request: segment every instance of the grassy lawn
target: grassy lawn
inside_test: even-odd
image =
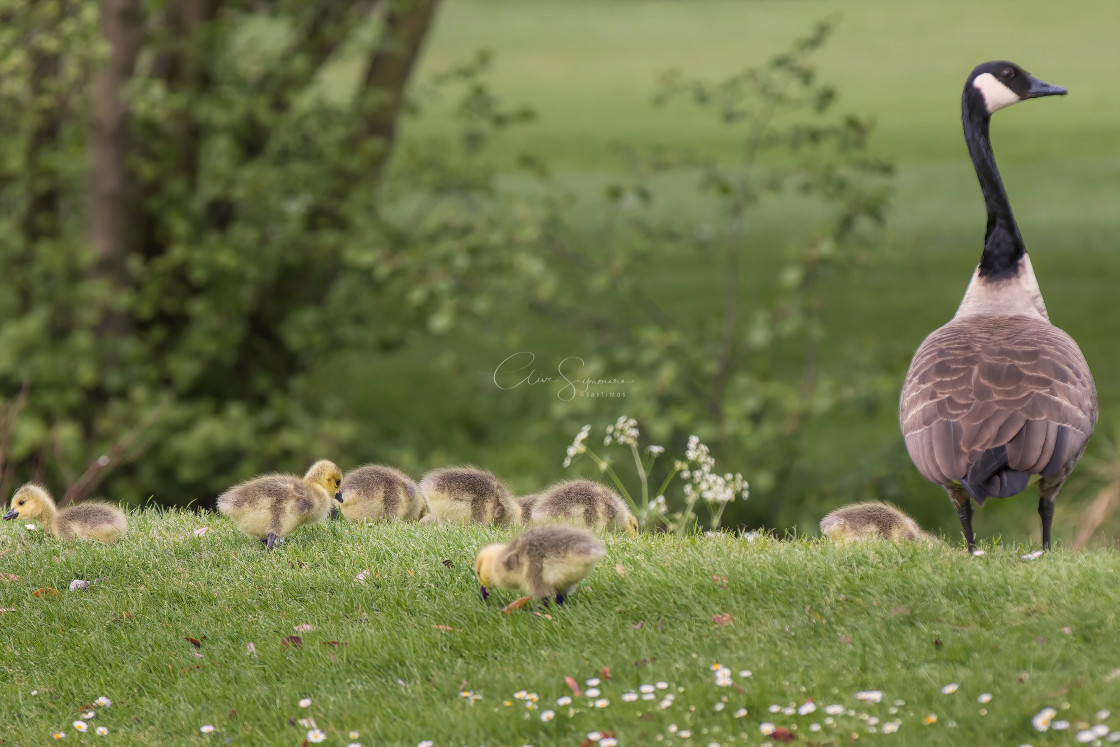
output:
[[[622,744],[761,744],[763,723],[791,730],[805,743],[836,745],[859,739],[901,744],[1070,744],[1079,728],[1103,722],[1120,730],[1119,557],[1114,550],[1054,553],[1032,562],[1019,558],[1029,548],[987,545],[985,557],[971,558],[961,548],[878,545],[839,547],[817,540],[778,541],[727,536],[608,538],[608,555],[563,608],[501,614],[513,592],[480,601],[471,566],[478,547],[507,533],[480,527],[436,529],[410,525],[367,527],[334,521],[300,530],[270,555],[219,516],[146,511],[131,515],[132,531],[119,545],[59,544],[18,524],[0,529],[0,725],[2,744],[43,744],[59,729],[71,740],[95,740],[94,728],[107,727],[106,744],[300,744],[312,728],[326,733],[326,744],[577,744],[592,731],[613,732]],[[1030,721],[1043,707],[1054,707],[1070,730],[1038,733]],[[574,696],[566,676],[585,691],[596,677],[600,694]],[[860,701],[857,692],[881,690],[881,703]],[[74,579],[99,580],[84,591],[67,591]],[[730,685],[717,684],[716,664],[730,669]],[[85,735],[71,723],[93,709]],[[641,700],[641,685],[654,685],[653,698]],[[517,699],[518,691],[537,694],[537,702]],[[844,706],[840,716],[825,713],[828,705]],[[283,645],[294,634],[303,645]]]
[[[984,222],[980,192],[963,144],[959,118],[960,85],[976,62],[1002,57],[1013,59],[1040,77],[1070,88],[1068,98],[1030,103],[999,114],[993,125],[994,148],[1054,322],[1077,338],[1096,376],[1101,402],[1101,431],[1111,434],[1120,406],[1120,355],[1112,279],[1120,274],[1120,252],[1115,251],[1115,186],[1120,168],[1120,99],[1113,95],[1112,70],[1099,59],[1120,19],[1120,4],[1096,0],[1056,11],[1041,0],[931,3],[707,0],[639,2],[448,0],[420,63],[420,81],[485,47],[495,51],[492,88],[505,102],[532,105],[541,117],[497,140],[488,157],[502,168],[527,150],[551,165],[556,189],[576,194],[575,216],[589,226],[588,252],[596,251],[593,227],[603,187],[621,174],[621,165],[605,155],[611,141],[637,145],[663,143],[720,158],[732,158],[740,146],[735,132],[684,106],[660,108],[652,104],[658,74],[671,68],[716,78],[764,61],[823,18],[838,13],[841,22],[818,58],[821,75],[840,90],[840,108],[875,118],[874,150],[897,163],[891,212],[874,260],[833,288],[822,368],[842,372],[852,351],[876,361],[900,387],[911,354],[926,334],[952,316],[980,254]],[[515,329],[538,341],[537,356],[550,360],[586,353],[586,342],[548,320],[513,314],[485,335],[426,343],[377,360],[378,387],[368,386],[368,361],[331,362],[323,376],[331,391],[345,391],[375,460],[389,455],[420,471],[442,460],[484,462],[524,489],[562,476],[556,455],[574,429],[560,417],[529,425],[489,377],[497,363],[515,350],[508,334]],[[912,469],[900,444],[893,394],[859,417],[846,413],[814,423],[806,442],[803,473],[859,491],[873,473],[903,483]],[[656,247],[641,282],[668,310],[690,317],[714,315],[722,278],[697,245],[685,240]],[[744,296],[766,298],[804,205],[778,198],[765,203],[750,217],[751,265]],[[666,181],[656,209],[664,220],[697,225],[713,209],[689,175]],[[917,481],[911,494],[893,497],[948,531],[956,522],[939,489]],[[449,132],[447,112],[436,106],[424,119],[406,124],[405,139]],[[450,375],[432,365],[449,346],[467,352],[465,364]],[[358,70],[344,62],[323,82],[344,92]],[[410,451],[409,444],[436,428],[442,431],[437,453]],[[1026,507],[1007,529],[1025,540],[1033,509]],[[1075,477],[1064,495],[1075,500],[1096,488]],[[790,510],[785,525],[809,530],[813,516]],[[603,401],[597,417],[605,424],[619,415],[617,402]],[[750,478],[750,454],[735,464]],[[1099,453],[1100,437],[1089,445],[1090,456]]]

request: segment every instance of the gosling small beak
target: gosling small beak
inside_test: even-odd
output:
[[[1036,78],[1033,76],[1029,76],[1031,85],[1026,95],[1026,98],[1035,98],[1056,95],[1066,95],[1068,92],[1066,88],[1060,86],[1049,84]]]
[[[335,494],[334,498],[337,502],[342,503],[343,503],[343,498],[341,492],[339,492]]]
[[[12,509],[2,516],[3,520],[12,520],[18,517],[18,510]]]

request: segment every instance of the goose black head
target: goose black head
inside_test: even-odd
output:
[[[970,75],[965,87],[966,97],[972,98],[976,103],[976,108],[985,111],[989,116],[1000,109],[1026,99],[1055,95],[1065,95],[1068,91],[1064,87],[1048,84],[1032,76],[1016,64],[1006,61],[992,61],[977,66]]]

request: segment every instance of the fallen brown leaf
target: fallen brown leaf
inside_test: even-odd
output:
[[[939,637],[934,639],[934,644],[937,649],[941,649],[943,645],[943,643]]]
[[[776,742],[793,742],[797,737],[784,727],[779,726],[770,734],[770,739]]]
[[[284,637],[281,642],[284,647],[299,648],[301,647],[303,642],[301,637],[293,635]]]
[[[210,531],[210,527],[203,527],[192,531],[192,535],[201,537]]]
[[[578,697],[582,695],[581,690],[576,680],[570,676],[565,676],[565,682],[572,691],[574,695]]]
[[[443,565],[448,568],[453,568],[454,566],[454,562],[450,559],[445,559],[441,561],[442,565]]]
[[[600,677],[603,679],[611,679],[611,673],[609,667],[603,667],[600,671]]]
[[[16,611],[16,608],[0,608],[0,614],[9,612],[13,612]]]
[[[0,581],[18,581],[20,578],[20,576],[14,574],[8,573],[0,573]]]
[[[524,596],[506,605],[502,610],[502,613],[509,614],[523,607],[531,601],[532,597],[528,596]]]
[[[641,621],[637,622],[631,626],[635,629],[640,629],[643,627],[644,623]]]
[[[620,564],[616,564],[615,569],[617,573],[621,576],[625,575],[626,571],[625,567]]]
[[[453,632],[465,632],[461,629],[455,628],[450,626],[437,624],[438,625],[432,625],[432,628],[437,629],[442,631]]]
[[[47,587],[49,588],[41,588],[34,591],[33,594],[34,597],[39,598],[52,594],[56,594],[57,592],[55,589]]]
[[[713,615],[712,618],[713,622],[719,625],[727,625],[731,624],[732,620],[732,616],[728,613]]]
[[[315,626],[311,624],[301,624],[294,626],[294,630],[301,632],[309,632],[314,630]]]
[[[201,640],[191,637],[184,637],[184,640],[188,641],[197,648],[201,648]]]

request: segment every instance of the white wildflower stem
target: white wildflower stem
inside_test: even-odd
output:
[[[677,465],[670,471],[658,489],[657,495],[664,496],[669,485],[679,472],[681,471],[681,467]]]
[[[634,460],[637,473],[641,483],[642,495],[642,504],[640,513],[643,517],[648,511],[649,505],[649,496],[647,467],[643,466],[636,442],[631,442],[630,447]]]
[[[636,510],[635,502],[623,482],[610,464],[610,463],[596,454],[588,447],[585,453],[605,472],[610,476],[615,485],[626,500],[633,510]]]
[[[722,515],[727,505],[727,501],[709,501],[708,506],[710,514],[710,528],[713,532],[719,529]]]
[[[694,524],[698,521],[693,509],[699,497],[699,491],[692,491],[685,506],[682,510],[678,519],[677,524],[674,528],[674,532],[679,535],[683,534],[689,529],[688,524]]]

